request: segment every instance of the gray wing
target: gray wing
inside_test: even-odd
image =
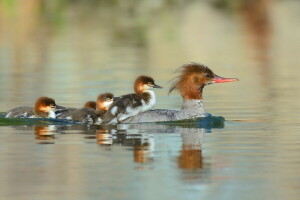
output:
[[[153,122],[168,121],[172,121],[176,119],[175,116],[175,115],[180,112],[175,110],[159,109],[154,109],[156,110],[151,110],[140,113],[123,121],[123,123],[132,123],[149,122]]]
[[[126,108],[130,107],[133,108],[143,105],[142,104],[137,94],[129,94],[127,95],[121,96],[120,98],[113,103],[105,114],[103,118],[102,124],[103,123],[108,123],[115,118],[123,114],[127,114],[127,112]]]
[[[5,117],[8,118],[22,118],[31,117],[36,114],[35,113],[33,107],[25,106],[21,107],[18,107],[10,110],[8,111],[7,112],[7,113]]]
[[[72,119],[70,120],[86,123],[95,123],[98,119],[99,116],[100,118],[100,112],[95,110],[91,108],[83,108],[79,109],[71,108],[67,110],[66,110],[60,114],[57,118],[60,119]]]
[[[60,119],[64,119],[69,116],[70,116],[73,111],[78,110],[75,108],[69,108],[55,112],[56,116],[56,118]]]

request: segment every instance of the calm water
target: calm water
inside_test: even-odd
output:
[[[148,124],[101,126],[68,125],[51,121],[39,121],[29,122],[19,121],[7,122],[0,118],[0,199],[131,199],[271,199],[300,199],[300,101],[299,58],[300,46],[299,1],[275,1],[259,0],[252,4],[242,3],[236,5],[226,1],[207,1],[212,3],[189,1],[163,2],[133,1],[108,3],[104,1],[87,4],[82,1],[59,3],[40,3],[44,1],[28,0],[26,5],[18,1],[0,1],[0,112],[21,105],[32,105],[37,97],[45,95],[55,98],[57,103],[64,106],[81,107],[85,101],[92,100],[100,93],[109,91],[119,95],[132,91],[132,83],[136,76],[143,74],[153,76],[158,84],[164,86],[164,90],[157,90],[157,108],[179,109],[182,99],[175,93],[169,96],[167,92],[174,70],[182,64],[194,61],[206,64],[219,76],[240,78],[240,82],[210,85],[203,90],[206,110],[213,115],[225,117],[226,122],[210,126],[200,121],[187,124]]]

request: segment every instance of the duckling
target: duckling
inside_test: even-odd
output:
[[[55,110],[63,109],[65,108],[57,105],[56,106],[55,100],[51,98],[47,97],[40,97],[36,100],[34,108],[32,107],[26,106],[18,107],[8,111],[7,112],[6,118],[55,118],[56,116]]]
[[[95,107],[93,107],[93,103],[87,102],[85,104],[83,108],[79,109],[73,108],[69,108],[61,112],[57,117],[59,119],[65,119],[82,122],[85,123],[101,123],[103,117],[110,104],[113,102],[113,94],[109,93],[103,93],[105,94],[100,94],[97,99],[97,102],[95,102]]]
[[[163,88],[160,86],[155,84],[154,79],[148,76],[144,76],[142,75],[137,78],[134,83],[134,87],[135,93],[133,93],[121,96],[119,99],[113,102],[108,110],[105,114],[102,123],[110,123],[113,119],[117,119],[118,122],[122,122],[128,118],[150,109],[155,105],[156,101],[156,97],[154,92],[149,89],[156,88]]]

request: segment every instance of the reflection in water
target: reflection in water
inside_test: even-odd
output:
[[[96,143],[100,145],[112,145],[113,143],[112,134],[110,134],[108,130],[100,129],[101,130],[96,130],[96,141],[97,139]]]
[[[182,148],[181,152],[180,150],[180,155],[178,158],[178,164],[180,168],[187,169],[193,169],[202,168],[203,164],[202,157],[202,150],[200,149],[192,149],[195,148],[188,145],[188,146],[183,145]]]
[[[138,163],[145,163],[152,162],[154,159],[154,155],[153,155],[155,148],[154,144],[155,145],[153,136],[144,134],[142,134],[140,140],[136,141],[133,147],[134,157],[134,161]]]
[[[181,134],[182,138],[182,148],[180,152],[180,154],[177,159],[179,168],[186,169],[196,169],[201,168],[203,167],[202,146],[202,138],[204,137],[205,129],[198,129],[204,132],[197,132],[197,128],[194,133],[188,132],[190,133],[183,133]],[[193,129],[189,129],[190,132]]]
[[[50,126],[37,126],[34,128],[34,132],[36,136],[35,138],[38,140],[45,140],[45,142],[39,142],[39,144],[54,144],[54,141],[47,141],[49,140],[53,140],[55,139],[55,135],[56,127],[52,125],[48,125]]]
[[[202,154],[202,143],[204,135],[210,129],[196,128],[185,128],[189,125],[183,124],[181,126],[169,125],[166,124],[162,125],[154,124],[148,123],[150,124],[142,124],[128,125],[128,130],[150,130],[156,133],[180,133],[182,138],[182,149],[178,158],[178,164],[179,168],[186,169],[193,169],[202,168],[203,163]],[[147,162],[154,161],[155,143],[154,136],[151,134],[135,134],[133,137],[126,136],[130,138],[131,141],[123,141],[123,144],[131,144],[134,148],[134,161],[136,162],[143,163]],[[119,125],[123,127],[125,125]],[[135,139],[133,143],[133,138]]]
[[[177,158],[177,163],[179,168],[183,170],[181,176],[183,181],[197,181],[195,182],[202,180],[205,174],[207,175],[210,171],[211,165],[204,160],[202,153],[202,145],[204,137],[207,132],[210,132],[210,130],[201,128],[181,128],[180,133],[181,131],[181,135],[182,141],[181,150],[179,151],[179,155]]]
[[[154,161],[155,145],[155,139],[154,134],[144,133],[139,133],[139,130],[146,130],[157,133],[180,133],[182,138],[182,148],[180,152],[180,156],[178,158],[178,167],[184,169],[193,169],[202,168],[203,165],[202,150],[201,148],[204,135],[206,132],[210,132],[210,129],[199,128],[195,128],[189,127],[192,125],[185,124],[181,124],[180,126],[172,124],[161,124],[148,123],[144,124],[129,124],[107,125],[100,125],[94,126],[95,130],[96,137],[89,136],[88,139],[96,139],[96,143],[100,145],[107,146],[120,145],[133,147],[128,150],[133,150],[133,158],[134,162],[141,163],[148,163]]]
[[[114,125],[108,126],[110,125],[103,125],[97,126],[96,132],[96,136],[97,140],[96,143],[102,145],[113,145],[131,146],[133,151],[133,153],[134,161],[138,163],[145,163],[153,161],[154,142],[154,138],[153,135],[149,134],[129,133],[131,132],[128,128],[132,130],[132,126],[128,126],[124,124],[123,124],[115,126]]]

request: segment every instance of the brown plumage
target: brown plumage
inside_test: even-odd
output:
[[[137,94],[141,94],[145,92],[146,88],[145,85],[154,85],[154,79],[150,77],[142,75],[143,76],[140,76],[135,80],[134,85],[134,90]]]
[[[104,94],[100,94],[97,99],[96,111],[97,110],[108,110],[109,106],[106,104],[109,103],[110,106],[110,103],[108,102],[111,102],[112,104],[114,96],[112,93],[102,93]]]
[[[201,64],[195,63],[191,63],[183,66],[176,71],[180,73],[180,75],[173,79],[173,83],[170,88],[169,93],[171,93],[174,89],[178,90],[182,97],[182,98],[186,100],[191,99],[202,99],[202,91],[204,86],[212,82],[214,78],[214,73],[206,66]]]
[[[54,100],[54,99],[47,97],[41,97],[37,99],[35,105],[34,110],[37,116],[43,117],[47,117],[49,113],[50,110],[54,110],[56,106],[56,104]]]
[[[83,107],[84,108],[89,108],[96,109],[96,102],[94,101],[89,101],[85,103]]]

